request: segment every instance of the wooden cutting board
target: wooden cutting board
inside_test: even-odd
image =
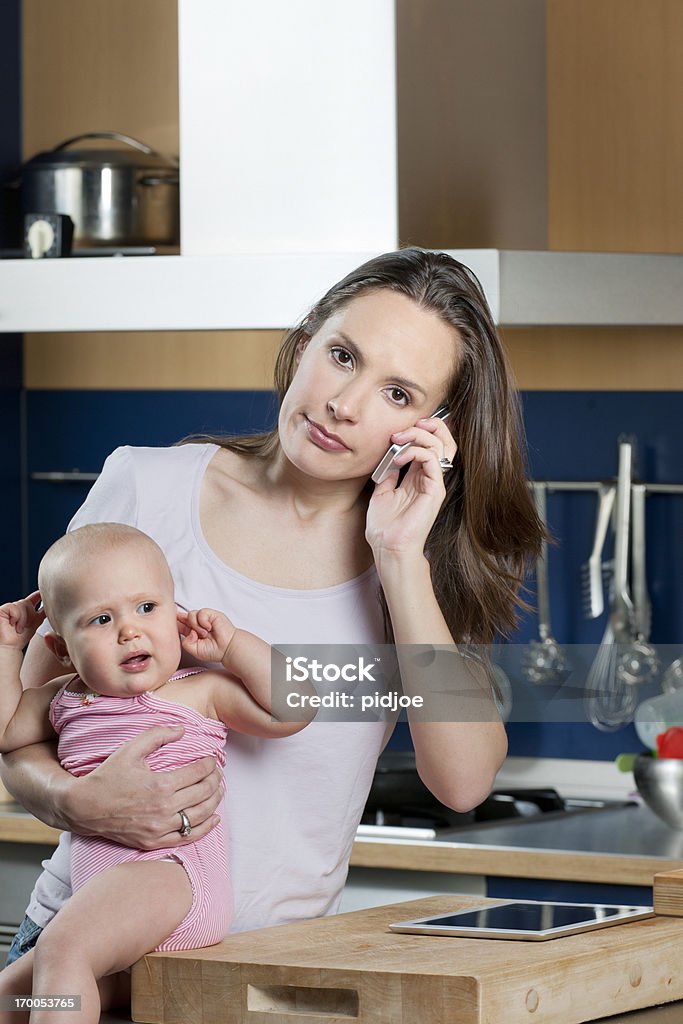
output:
[[[158,1024],[440,1024],[571,1024],[683,998],[683,919],[658,917],[544,942],[471,939],[394,934],[386,930],[389,923],[500,901],[464,896],[439,896],[235,935],[217,945],[194,951],[150,954],[133,968],[133,1020]]]

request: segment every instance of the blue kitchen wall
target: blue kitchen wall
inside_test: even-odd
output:
[[[27,403],[29,474],[54,470],[98,471],[107,453],[120,444],[166,445],[191,432],[246,433],[267,427],[274,422],[275,404],[272,393],[260,391],[209,392],[28,392]],[[615,476],[618,438],[625,436],[636,438],[638,477],[649,482],[683,482],[683,395],[676,392],[527,392],[522,396],[532,475],[538,479],[601,479]],[[548,495],[549,524],[558,544],[550,550],[549,571],[554,632],[564,644],[597,644],[604,629],[604,618],[590,623],[581,618],[581,566],[590,551],[595,512],[595,496],[565,493]],[[683,644],[683,497],[654,496],[648,500],[647,535],[648,574],[653,610],[653,640],[661,644]],[[640,748],[632,726],[610,733],[599,732],[589,723],[556,724],[511,722],[508,726],[511,754],[522,756],[568,757],[611,760],[619,751]],[[87,493],[88,485],[29,481],[29,561],[33,574],[42,552],[60,533]],[[535,636],[535,618],[527,615],[513,641],[523,644]],[[399,727],[392,743],[399,747],[410,743],[406,727]]]
[[[590,480],[609,478],[616,474],[618,439],[634,440],[636,456],[635,475],[644,482],[683,483],[683,394],[675,392],[527,392],[522,397],[528,441],[531,474],[535,479]],[[595,522],[596,496],[566,492],[547,495],[549,525],[557,544],[549,549],[549,576],[553,633],[565,644],[598,644],[605,628],[605,617],[587,622],[582,615],[581,567],[589,554]],[[647,499],[646,540],[648,587],[652,605],[652,641],[658,644],[683,646],[683,496],[653,495]],[[619,752],[643,748],[632,726],[603,734],[589,724],[509,723],[510,753],[519,756],[567,757],[612,760]],[[536,618],[527,615],[514,641],[523,644],[535,638]]]
[[[249,433],[270,428],[275,418],[276,402],[272,393],[261,391],[175,391],[155,391],[128,392],[104,391],[36,391],[27,393],[27,423],[30,567],[34,575],[43,550],[63,532],[68,521],[84,499],[91,485],[79,483],[55,483],[31,480],[31,474],[56,470],[98,472],[107,454],[120,445],[169,446],[181,438],[194,433]]]
[[[5,600],[22,592],[22,534],[21,511],[22,507],[21,480],[21,380],[22,340],[20,335],[0,335],[0,439],[0,494],[3,501],[0,522],[0,578]]]
[[[20,483],[21,335],[0,335],[0,476],[0,493],[2,497],[2,518],[0,522],[0,577],[8,594],[19,594],[21,586],[21,496]],[[16,192],[5,187],[14,176],[21,159],[20,89],[20,0],[4,0],[0,5],[0,248],[17,245]]]
[[[21,127],[20,58],[21,0],[4,0],[0,5],[0,248],[18,245],[18,206],[16,190],[7,188],[7,183],[14,179],[21,161]]]

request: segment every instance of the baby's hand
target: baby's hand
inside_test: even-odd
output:
[[[235,628],[226,615],[213,609],[205,608],[193,611],[178,610],[178,620],[182,646],[186,651],[199,660],[210,662],[222,662],[235,633]]]
[[[36,605],[40,600],[40,593],[37,591],[18,601],[7,603],[0,606],[0,647],[7,647],[22,650],[28,643],[45,617],[44,610],[36,611]]]

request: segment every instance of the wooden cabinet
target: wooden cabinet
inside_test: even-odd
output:
[[[486,896],[486,881],[484,876],[438,872],[356,867],[351,866],[339,909],[341,913],[429,896],[449,893]]]
[[[680,114],[683,97],[683,66],[679,50],[683,35],[683,6],[679,0],[547,0],[548,152],[548,243],[550,248],[603,251],[683,252],[683,123]]]
[[[201,148],[224,163],[207,160],[203,173],[231,195],[216,195],[220,217],[237,203],[231,193],[241,190],[243,205],[256,192],[262,208],[258,227],[280,224],[282,205],[299,206],[299,215],[323,222],[330,197],[315,192],[316,209],[296,192],[296,176],[326,173],[340,160],[349,164],[328,211],[363,203],[361,183],[379,204],[398,194],[396,242],[451,248],[482,247],[569,250],[683,252],[683,193],[679,186],[683,165],[683,64],[679,58],[683,8],[679,0],[442,0],[383,0],[367,8],[351,6],[344,16],[366,26],[363,35],[353,33],[345,52],[348,117],[336,126],[338,147],[329,131],[337,108],[338,39],[330,41],[328,75],[321,73],[320,52],[330,27],[306,16],[306,3],[300,0],[287,15],[297,34],[274,36],[281,5],[274,2],[269,33],[257,32],[245,5],[206,0],[180,10],[187,36],[182,59],[194,67],[189,98],[178,100],[178,0],[23,0],[23,148],[26,156],[82,130],[105,127],[137,135],[164,151],[179,151],[179,105],[184,103],[184,134],[191,158]],[[238,148],[248,143],[249,121],[253,121],[251,151],[259,154],[259,175],[240,181],[233,170],[244,163]],[[269,115],[289,89],[303,111],[284,111],[279,120],[292,137],[280,139]],[[354,89],[358,82],[375,97],[382,119],[375,128]],[[200,45],[202,22],[205,44],[233,60],[194,61],[191,48]],[[395,100],[386,95],[394,57],[382,48],[395,27]],[[326,248],[349,248],[334,232],[347,229],[330,217]],[[389,213],[376,237],[391,246]],[[250,75],[259,93],[258,105],[246,83]],[[317,76],[307,89],[302,66]],[[229,96],[230,74],[239,75]],[[358,126],[366,131],[365,150]]]
[[[177,0],[115,0],[23,0],[22,107],[22,140],[24,159],[69,137],[89,130],[112,129],[137,137],[163,152],[179,153]]]
[[[680,59],[680,41],[683,36],[683,4],[675,0],[446,0],[397,0],[397,52],[400,227],[401,240],[435,247],[459,245],[566,250],[681,253],[683,249],[683,122],[679,114],[683,100],[683,64]]]
[[[352,38],[347,72],[355,81],[343,139],[355,140],[353,189],[396,199],[396,225],[387,211],[376,235],[378,245],[414,243],[425,246],[683,253],[683,122],[679,115],[683,91],[683,68],[676,49],[683,32],[683,4],[674,0],[450,0],[380,0],[365,35],[379,48],[395,30],[395,106],[382,91],[390,80],[390,55],[383,49],[382,70],[367,80],[368,53]],[[250,67],[260,83],[262,104],[281,90],[289,66],[306,63],[313,41],[318,62],[325,26],[304,16],[308,0],[297,0],[296,60],[291,36],[256,38],[230,104],[225,97],[226,72],[219,60],[195,62],[193,97],[203,116],[195,123],[190,102],[178,93],[178,0],[23,0],[23,140],[25,156],[84,129],[110,127],[136,135],[167,152],[180,150],[179,109],[183,106],[183,146],[191,158],[180,178],[202,182],[201,133],[214,133],[206,152],[224,161],[245,141],[250,109]],[[683,330],[677,327],[642,329],[513,327],[504,335],[521,388],[543,390],[671,390],[680,382]],[[259,212],[260,245],[267,236],[269,211],[279,247],[287,234],[279,213],[303,210],[306,198],[289,187],[298,167],[308,174],[317,149],[334,163],[326,90],[338,97],[331,68],[314,81],[319,111],[306,130],[294,117],[285,149],[265,123],[261,124],[259,173],[242,182],[208,162],[202,189],[184,189],[184,232],[196,252],[210,234],[214,196],[222,225],[209,247],[238,244],[231,235],[230,202]],[[190,61],[190,47],[199,41],[199,19],[221,18],[211,45],[220,53],[221,32],[234,50],[230,30],[244,30],[251,15],[243,4],[205,0],[183,6],[185,22],[195,33],[181,41],[181,63]],[[110,338],[83,333],[65,339],[65,365],[70,388],[100,388],[110,369],[93,353],[110,345]],[[194,387],[231,377],[232,351],[256,351],[256,366],[248,366],[248,387],[268,388],[270,370],[263,355],[278,339],[237,333],[221,351],[221,374],[201,373]],[[382,117],[391,121],[379,149],[363,147],[356,128],[366,113],[356,94],[359,80],[383,96]],[[193,363],[194,334],[178,333],[165,366],[164,387],[187,387],[186,364]],[[326,214],[324,191],[317,208],[308,208],[311,231],[329,229],[329,241],[316,234],[316,244],[330,250],[349,239],[335,235],[339,222]],[[337,182],[331,201],[341,209],[357,193]],[[29,366],[43,365],[46,340],[34,341]],[[159,387],[153,368],[145,386]],[[35,387],[53,386],[42,377]],[[157,345],[149,335],[143,348]]]

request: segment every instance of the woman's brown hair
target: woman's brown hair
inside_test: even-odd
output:
[[[456,371],[448,386],[449,427],[459,447],[453,468],[446,476],[446,497],[428,537],[426,547],[435,594],[454,641],[485,645],[507,635],[516,627],[518,608],[525,608],[520,592],[529,560],[538,554],[543,533],[526,481],[526,449],[518,396],[506,357],[483,292],[475,274],[445,253],[406,248],[371,259],[333,286],[300,323],[286,335],[276,360],[274,382],[280,403],[290,385],[297,367],[297,347],[302,339],[315,333],[329,317],[359,295],[386,288],[406,295],[456,329],[460,344]],[[237,453],[268,458],[278,447],[277,431],[246,437],[207,438]],[[382,593],[380,599],[389,628],[386,604]]]

